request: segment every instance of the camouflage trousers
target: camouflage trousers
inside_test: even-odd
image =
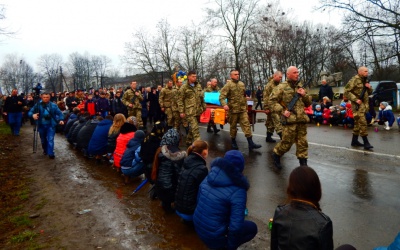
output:
[[[307,129],[307,124],[290,124],[282,126],[282,140],[274,147],[273,152],[280,156],[281,156],[290,150],[291,147],[295,142],[296,146],[296,154],[297,158],[308,158],[308,152]]]
[[[170,107],[168,107],[164,109],[164,112],[166,116],[167,121],[167,125],[171,127],[175,126],[174,125],[174,118],[172,110]]]
[[[137,127],[138,129],[142,127],[143,127],[142,114],[142,113],[141,109],[131,109],[133,110],[129,110],[128,115],[128,116],[132,116],[136,117],[137,123]]]
[[[237,123],[239,123],[241,128],[242,128],[243,132],[244,133],[246,138],[250,137],[252,136],[249,119],[247,112],[243,112],[239,113],[229,113],[230,134],[231,139],[232,138],[236,138],[237,132]]]
[[[282,126],[279,114],[275,112],[271,112],[267,114],[267,118],[265,124],[268,133],[273,133],[275,129],[276,133],[282,133]]]
[[[196,140],[201,140],[199,130],[197,117],[193,116],[185,116],[186,120],[189,126],[189,132],[186,139],[186,145],[190,145]]]
[[[365,112],[363,111],[357,111],[354,109],[353,108],[354,122],[353,134],[359,136],[357,135],[364,136],[368,136],[367,127],[367,122],[365,116]]]
[[[181,118],[180,115],[179,111],[173,111],[173,115],[174,127],[177,131],[180,131],[180,124],[181,124],[186,128],[188,126],[188,122],[187,121],[185,116],[185,118]]]

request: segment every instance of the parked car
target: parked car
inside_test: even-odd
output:
[[[379,106],[380,102],[384,101],[393,104],[393,100],[394,94],[397,94],[398,86],[397,88],[396,82],[388,80],[383,80],[385,81],[371,81],[370,83],[372,87],[373,91],[371,97],[375,106]]]

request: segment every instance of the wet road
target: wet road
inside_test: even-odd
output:
[[[400,133],[396,130],[375,132],[370,128],[370,142],[374,147],[374,151],[368,152],[350,147],[351,130],[343,128],[311,125],[308,129],[309,151],[309,166],[313,167],[320,177],[323,191],[321,205],[322,209],[333,221],[335,246],[346,243],[352,244],[358,249],[371,249],[375,246],[389,244],[400,229],[400,177],[399,158]],[[143,249],[206,249],[191,228],[181,223],[176,215],[163,213],[158,201],[152,201],[147,196],[147,187],[132,196],[128,196],[141,180],[137,179],[127,186],[122,185],[122,178],[106,164],[95,165],[94,161],[83,158],[80,153],[72,150],[64,139],[57,135],[56,152],[62,159],[72,155],[77,155],[78,166],[71,167],[69,178],[77,182],[84,182],[89,186],[98,184],[104,187],[112,196],[106,196],[113,201],[103,200],[99,194],[97,203],[106,211],[117,209],[124,212],[131,221],[118,230],[123,230],[126,238],[130,234]],[[262,144],[263,148],[248,152],[247,142],[240,130],[237,139],[239,148],[245,156],[246,164],[244,173],[248,176],[251,186],[248,192],[248,219],[256,221],[260,232],[253,241],[244,245],[241,249],[269,249],[269,232],[267,228],[268,219],[272,217],[277,205],[285,202],[286,196],[285,192],[288,176],[292,170],[299,165],[295,155],[295,145],[282,159],[283,169],[279,172],[274,170],[270,155],[275,144],[266,144],[265,139],[265,126],[257,122],[253,136],[255,142]],[[206,133],[204,125],[200,130],[202,139],[207,140],[210,146],[208,162],[230,150],[229,125],[217,135]],[[118,219],[113,217],[105,217],[104,220],[110,219],[109,228],[118,223]],[[126,242],[119,249],[129,248]]]

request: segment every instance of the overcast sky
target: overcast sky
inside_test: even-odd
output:
[[[163,18],[167,18],[169,23],[173,26],[182,26],[188,24],[193,20],[200,20],[204,15],[204,9],[211,0],[175,0],[171,1],[161,0],[109,0],[70,0],[66,1],[54,0],[0,0],[0,4],[6,8],[6,19],[0,22],[0,27],[5,27],[17,33],[11,38],[0,37],[0,66],[3,62],[5,54],[16,53],[23,58],[30,64],[35,67],[37,59],[44,54],[59,53],[66,62],[70,53],[77,52],[82,54],[87,51],[90,55],[105,55],[111,58],[114,66],[119,66],[119,56],[124,54],[124,44],[130,41],[135,28],[144,27],[150,30],[154,29],[157,23]],[[309,20],[315,23],[321,22],[339,25],[338,17],[325,13],[312,12],[313,7],[318,4],[318,0],[279,0],[284,9],[295,9],[294,17],[298,20]],[[260,3],[266,3],[261,0]]]

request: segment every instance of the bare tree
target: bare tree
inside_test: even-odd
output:
[[[162,68],[169,72],[170,76],[173,73],[174,69],[173,59],[176,53],[177,47],[176,48],[177,41],[175,32],[170,25],[166,19],[163,19],[158,23],[157,28],[159,36],[156,38],[155,45],[155,49],[157,54],[161,60],[161,68]]]
[[[45,84],[46,82],[45,88],[49,89],[54,92],[58,91],[57,90],[61,91],[62,87],[60,85],[60,70],[63,63],[63,60],[61,55],[57,54],[45,54],[41,56],[40,56],[38,60],[38,66],[40,73],[44,76]]]
[[[6,36],[10,36],[11,35],[15,33],[7,29],[7,27],[1,26],[0,27],[0,35]],[[6,19],[5,10],[5,8],[3,4],[0,4],[0,22],[5,19]]]
[[[211,28],[221,28],[225,33],[224,37],[231,46],[235,61],[235,68],[240,70],[240,58],[243,48],[244,41],[247,36],[251,26],[255,23],[253,16],[254,17],[256,13],[256,9],[258,0],[215,0],[218,7],[214,9],[208,9],[208,18]]]
[[[100,55],[102,56],[92,56],[91,62],[92,62],[93,69],[94,75],[96,82],[97,88],[99,87],[103,88],[104,86],[104,80],[106,76],[106,74],[111,65],[111,59],[108,57],[104,55]]]
[[[17,89],[26,93],[32,92],[33,85],[36,77],[34,73],[33,69],[24,59],[20,59],[19,55],[15,54],[7,54],[3,63],[0,69],[0,74],[1,84],[2,90],[9,94],[12,89]]]

